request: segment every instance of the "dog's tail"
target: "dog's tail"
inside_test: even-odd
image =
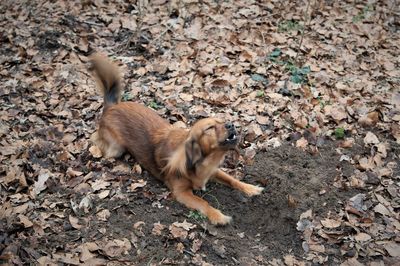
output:
[[[103,93],[104,99],[104,109],[111,105],[119,103],[121,98],[121,79],[119,70],[116,64],[113,63],[108,59],[104,56],[98,54],[94,54],[96,55],[91,56],[91,66],[90,70],[92,70],[95,75],[98,85]]]

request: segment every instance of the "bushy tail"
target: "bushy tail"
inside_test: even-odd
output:
[[[111,105],[119,103],[121,98],[121,79],[119,70],[116,64],[112,63],[109,59],[104,56],[98,54],[94,54],[96,55],[91,56],[91,69],[95,75],[98,84],[104,96],[104,108],[105,108]]]

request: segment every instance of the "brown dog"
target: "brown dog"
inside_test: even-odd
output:
[[[217,209],[213,208],[203,199],[193,194],[193,189],[204,189],[208,180],[212,179],[242,191],[249,196],[261,194],[263,188],[242,182],[223,172],[219,167],[227,151],[235,148],[237,144],[237,133],[232,123],[224,123],[221,119],[211,118],[201,119],[189,130],[174,127],[152,110],[140,104],[131,102],[120,102],[121,84],[118,68],[102,56],[96,55],[92,57],[92,67],[104,96],[104,109],[97,132],[93,134],[92,139],[102,151],[105,157],[117,157],[126,151],[130,152],[141,165],[155,176],[163,181],[171,191],[177,201],[192,209],[197,210],[208,217],[212,224],[228,224],[232,218],[223,214]]]

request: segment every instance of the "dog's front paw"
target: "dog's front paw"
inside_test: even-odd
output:
[[[243,192],[248,196],[253,196],[261,194],[264,189],[263,187],[256,186],[248,184],[245,184],[243,188]]]
[[[227,216],[223,214],[223,213],[218,210],[215,209],[210,212],[207,216],[211,223],[215,225],[225,225],[231,222],[232,221],[232,217],[231,216]]]

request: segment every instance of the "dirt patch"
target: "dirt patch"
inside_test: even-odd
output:
[[[232,191],[215,184],[213,193],[218,198],[218,202],[228,214],[232,214],[235,222],[229,227],[219,229],[223,241],[227,248],[228,258],[253,258],[260,255],[270,259],[279,257],[290,252],[298,256],[303,254],[300,235],[296,229],[296,224],[299,220],[300,214],[311,208],[314,213],[324,213],[329,208],[332,212],[337,207],[341,206],[341,201],[354,192],[339,190],[332,186],[334,179],[338,173],[337,169],[338,155],[335,151],[335,143],[330,143],[320,149],[320,153],[313,155],[298,149],[288,144],[268,152],[260,153],[256,156],[254,166],[247,167],[245,180],[252,183],[261,182],[267,184],[264,192],[261,196],[248,199],[236,191]],[[218,256],[214,256],[215,262],[222,263],[229,263],[233,260],[223,260]],[[211,244],[217,237],[206,240]],[[244,231],[244,238],[237,237]],[[212,202],[212,198],[207,199]]]
[[[39,239],[40,247],[48,252],[66,248],[65,239],[77,243],[84,241],[105,242],[109,239],[118,239],[127,238],[134,244],[134,248],[122,259],[137,262],[140,266],[150,262],[177,261],[190,261],[195,254],[191,250],[194,239],[201,239],[202,245],[198,252],[206,255],[205,261],[218,265],[234,265],[238,263],[252,264],[284,255],[289,252],[297,256],[303,255],[301,236],[296,229],[296,225],[302,212],[311,209],[316,213],[324,213],[328,208],[332,211],[341,205],[341,200],[348,197],[351,191],[340,191],[331,186],[337,173],[338,156],[335,151],[335,143],[330,143],[320,149],[320,153],[312,155],[287,144],[271,151],[260,153],[256,156],[254,165],[246,168],[245,182],[266,184],[265,192],[261,196],[250,198],[245,197],[239,192],[218,184],[209,184],[208,191],[200,195],[216,207],[220,208],[225,214],[233,216],[233,223],[225,227],[217,227],[211,226],[201,218],[195,219],[189,215],[190,211],[179,204],[167,198],[168,192],[162,184],[150,177],[145,178],[148,183],[142,192],[127,192],[126,188],[132,180],[121,178],[121,191],[110,195],[111,200],[94,200],[90,214],[81,214],[80,219],[86,219],[86,226],[84,230],[74,230],[66,220],[63,225],[57,225],[64,229],[59,231],[50,239]],[[167,227],[175,221],[185,220],[198,225],[192,232],[192,239],[188,238],[179,240],[172,237]],[[166,226],[161,235],[152,234],[153,225],[158,222]],[[98,213],[104,210],[111,211],[108,219],[99,219]],[[177,252],[177,246],[180,241],[184,247],[183,253]],[[73,214],[71,209],[66,209],[65,216]],[[78,202],[84,195],[73,199]],[[55,202],[62,200],[60,196]]]

